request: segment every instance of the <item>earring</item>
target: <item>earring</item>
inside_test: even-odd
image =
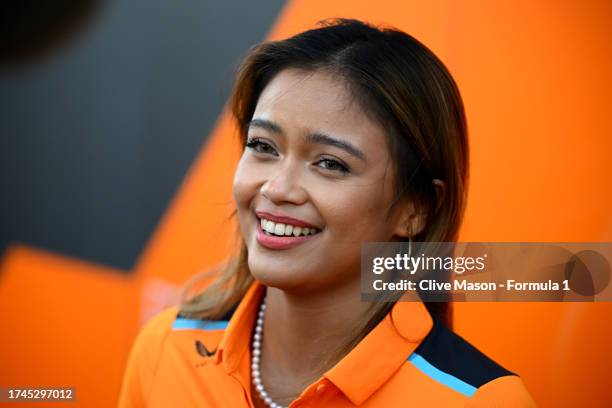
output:
[[[412,236],[411,229],[409,226],[407,229],[407,234],[409,239],[408,246],[408,258],[411,258],[412,246]]]
[[[408,258],[411,258],[412,246],[412,240],[410,235],[409,237],[408,254]]]

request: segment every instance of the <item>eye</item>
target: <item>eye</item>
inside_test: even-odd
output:
[[[324,165],[318,166],[324,169],[334,171],[338,171],[343,174],[346,174],[350,172],[347,166],[342,163],[339,161],[325,158],[315,163],[315,164],[319,163]]]
[[[271,145],[258,139],[250,139],[245,143],[245,147],[250,148],[256,151],[257,152],[267,154],[272,154],[276,156],[278,155],[277,153]]]

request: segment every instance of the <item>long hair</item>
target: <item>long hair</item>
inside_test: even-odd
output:
[[[395,171],[394,199],[388,213],[407,197],[426,218],[425,227],[411,239],[420,242],[456,242],[464,210],[467,190],[468,160],[467,130],[463,103],[456,84],[445,66],[427,47],[411,36],[394,28],[380,28],[353,19],[334,19],[321,22],[319,27],[284,40],[260,43],[251,48],[238,71],[231,99],[232,111],[239,129],[242,146],[246,143],[247,127],[262,91],[279,72],[290,67],[308,71],[325,70],[346,83],[351,94],[369,116],[387,129],[388,144]],[[247,249],[238,230],[238,254],[229,262],[211,285],[182,303],[180,313],[192,318],[219,319],[238,303],[253,281],[247,262]],[[373,303],[350,338],[327,363],[327,367],[338,361],[377,325],[392,308],[393,303]],[[452,312],[449,303],[425,303],[431,315],[451,326]],[[445,182],[444,194],[438,194],[433,183],[434,178]]]

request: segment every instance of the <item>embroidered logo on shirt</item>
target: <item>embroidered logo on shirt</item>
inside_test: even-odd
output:
[[[209,351],[207,347],[199,340],[196,340],[195,344],[196,348],[196,350],[201,356],[205,357],[209,357],[213,356],[216,352],[217,351],[217,347],[211,351]]]

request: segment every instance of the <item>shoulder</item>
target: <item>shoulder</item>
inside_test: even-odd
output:
[[[467,408],[482,408],[494,406],[501,408],[527,408],[536,407],[535,402],[527,390],[520,377],[515,375],[500,377],[485,384],[479,388],[467,406]]]
[[[165,348],[172,347],[183,348],[185,344],[184,339],[200,338],[208,339],[207,334],[212,339],[219,340],[227,326],[229,319],[234,312],[235,308],[218,320],[209,320],[187,317],[181,314],[179,305],[175,305],[162,310],[144,325],[133,344],[130,357],[135,360],[138,364],[147,366],[149,371],[154,370],[155,363],[159,359]],[[199,349],[196,341],[194,350]]]
[[[156,370],[165,341],[172,328],[178,312],[178,306],[174,306],[166,309],[156,315],[143,326],[133,343],[130,351],[122,383],[119,399],[118,407],[136,407],[145,406],[148,393],[152,386],[154,379]]]
[[[153,361],[157,357],[163,346],[164,341],[170,332],[178,314],[178,306],[172,306],[161,311],[147,322],[142,328],[138,334],[132,346],[131,354],[135,354],[140,355],[140,359],[146,358],[148,360]]]
[[[521,379],[514,373],[503,367],[487,356],[463,338],[451,330],[439,321],[435,321],[433,328],[409,359],[414,365],[427,375],[442,384],[455,390],[469,398],[468,407],[492,406],[501,407],[530,407],[535,406]]]
[[[416,350],[414,354],[410,357],[416,364],[429,365],[460,380],[466,384],[466,391],[471,388],[471,393],[483,385],[499,377],[516,375],[488,357],[467,341],[439,321],[435,321],[433,328]]]
[[[188,361],[190,356],[196,353],[208,357],[215,353],[217,344],[220,340],[231,316],[232,310],[220,320],[205,320],[185,317],[180,314],[180,307],[176,305],[162,310],[145,324],[136,337],[132,345],[125,371],[119,396],[118,408],[139,407],[145,407],[156,381],[159,377],[168,376],[167,367],[163,369],[161,362],[166,358],[182,361]]]
[[[165,346],[180,347],[184,344],[184,339],[199,338],[220,340],[220,336],[225,330],[232,315],[235,310],[235,307],[224,316],[218,319],[212,320],[206,320],[198,318],[189,317],[181,314],[179,306],[172,306],[162,311],[153,317],[142,329],[134,343],[132,350],[132,354],[140,354],[142,359],[147,359],[152,361],[161,354]],[[199,349],[196,341],[195,349]]]
[[[158,341],[162,336],[162,338],[170,332],[175,321],[179,313],[179,306],[175,305],[162,310],[151,318],[142,328],[138,336],[149,340]]]

